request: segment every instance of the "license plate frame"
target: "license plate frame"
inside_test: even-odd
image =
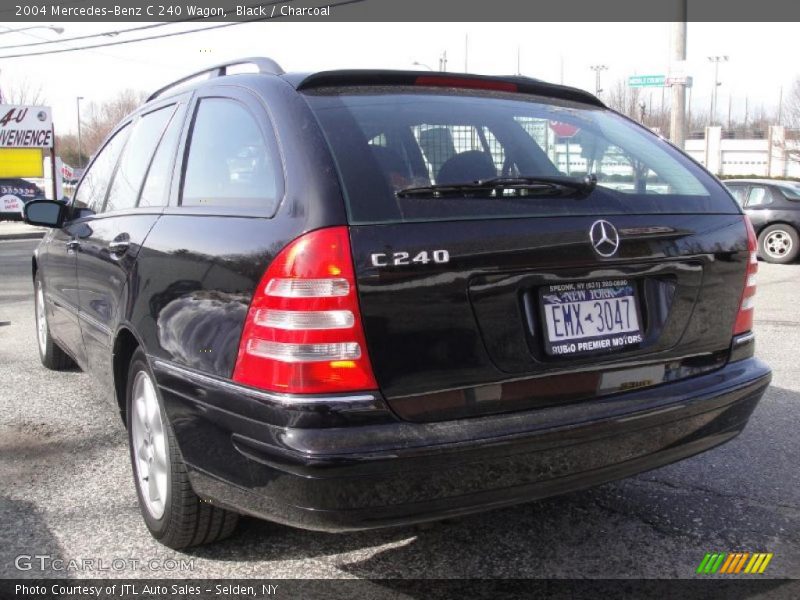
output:
[[[547,357],[564,358],[623,352],[639,347],[644,339],[644,326],[636,282],[626,277],[613,279],[557,283],[541,286],[538,291],[540,311],[541,337]],[[559,331],[567,336],[554,336],[553,311],[558,315],[559,310],[548,308],[556,305],[580,305],[579,316],[586,328],[573,325],[571,332],[562,327]],[[586,320],[587,303],[592,303],[592,308],[596,311],[595,303],[600,303],[605,316],[606,303],[612,306],[612,321],[619,317],[622,327],[598,334],[598,326]],[[617,315],[617,308],[628,310],[626,314]],[[571,308],[572,316],[576,315],[575,308]],[[593,318],[597,316],[595,312],[588,315]],[[604,318],[603,326],[609,321]],[[627,306],[622,300],[628,300]],[[586,329],[592,330],[586,335]],[[563,307],[560,312],[565,315]]]

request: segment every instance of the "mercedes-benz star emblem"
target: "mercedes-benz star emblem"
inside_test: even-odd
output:
[[[618,232],[614,225],[607,221],[603,220],[598,220],[592,224],[589,234],[590,241],[595,251],[602,257],[612,257],[618,250],[620,241]]]

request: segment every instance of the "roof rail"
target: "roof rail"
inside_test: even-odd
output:
[[[266,74],[281,75],[285,73],[275,60],[265,57],[249,57],[212,66],[179,79],[157,90],[148,97],[148,102],[158,97],[168,90],[197,77],[207,73],[209,74],[209,78],[226,76],[228,67],[245,64],[252,64],[257,66],[259,73]]]

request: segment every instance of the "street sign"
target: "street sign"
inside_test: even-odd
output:
[[[692,87],[693,82],[693,78],[690,76],[672,76],[666,79],[666,86],[671,86],[675,85],[682,84],[689,88]]]
[[[549,124],[550,129],[554,132],[556,136],[563,138],[570,138],[576,135],[580,130],[579,128],[575,126],[568,123],[554,121],[550,121]]]
[[[52,148],[54,143],[51,111],[50,107],[40,106],[29,106],[0,104],[0,147],[9,148]]]
[[[666,83],[666,75],[637,75],[635,76],[629,76],[628,83],[629,87],[665,87]]]

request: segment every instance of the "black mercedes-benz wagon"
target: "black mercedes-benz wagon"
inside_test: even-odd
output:
[[[38,342],[42,363],[53,370],[76,364],[99,379],[127,425],[133,474],[144,520],[155,538],[175,548],[214,541],[232,533],[239,513],[310,529],[344,531],[437,519],[510,505],[614,480],[685,458],[726,442],[740,433],[770,381],[770,369],[754,357],[753,304],[756,282],[756,238],[740,207],[718,181],[675,147],[582,91],[522,77],[364,70],[287,74],[268,58],[219,65],[159,90],[114,130],[90,163],[69,206],[41,199],[25,205],[26,221],[51,227],[32,258]]]

